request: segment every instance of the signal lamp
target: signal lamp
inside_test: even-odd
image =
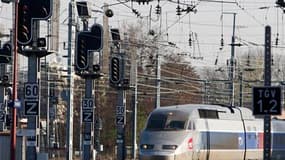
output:
[[[100,65],[98,64],[94,65],[93,66],[93,71],[96,72],[100,71]]]
[[[37,41],[37,47],[46,47],[46,39],[44,38],[38,38]]]
[[[113,17],[114,14],[112,10],[111,9],[107,9],[105,12],[105,15],[108,17]]]

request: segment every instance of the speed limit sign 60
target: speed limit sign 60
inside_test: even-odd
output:
[[[25,98],[28,99],[37,99],[39,94],[39,87],[37,83],[25,83]]]

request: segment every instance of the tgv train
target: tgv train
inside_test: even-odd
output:
[[[146,126],[141,135],[140,142],[139,159],[142,160],[263,160],[263,119],[257,119],[252,115],[252,111],[246,108],[236,107],[226,107],[218,105],[186,104],[188,105],[182,105],[162,107],[154,110],[149,116]],[[285,121],[282,120],[272,119],[271,128],[271,160],[285,160]]]

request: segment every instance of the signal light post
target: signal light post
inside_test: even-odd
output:
[[[111,58],[110,69],[110,76],[109,80],[110,82],[110,86],[111,86],[117,89],[118,93],[117,103],[116,110],[116,116],[115,121],[116,119],[117,133],[117,137],[116,141],[117,145],[117,160],[124,160],[125,158],[125,134],[126,114],[126,103],[125,105],[126,100],[126,96],[125,91],[126,87],[124,81],[124,57],[125,55],[121,53],[114,53]]]
[[[76,39],[76,47],[75,66],[76,74],[80,76],[85,79],[85,96],[82,100],[82,106],[81,113],[83,125],[83,140],[82,138],[83,146],[83,160],[90,160],[91,156],[91,149],[93,149],[92,137],[93,137],[92,133],[92,129],[94,121],[94,111],[95,107],[93,92],[93,79],[101,77],[100,70],[100,51],[103,45],[103,27],[98,24],[94,24],[88,32],[88,24],[87,19],[83,18],[84,30],[78,33]],[[98,56],[99,60],[99,64],[93,64],[94,55],[95,53],[99,54]]]
[[[12,49],[12,47],[10,43],[8,42],[9,43],[5,43],[1,49],[0,47],[0,81],[1,79],[0,88],[0,93],[1,97],[0,102],[0,131],[4,131],[7,127],[5,123],[7,122],[6,120],[7,110],[6,106],[4,102],[5,92],[5,87],[9,86],[9,77],[5,74],[6,72],[6,64],[7,64],[11,63]]]
[[[25,85],[25,92],[24,107],[25,113],[28,118],[27,130],[28,130],[26,146],[26,160],[37,160],[38,144],[38,132],[39,114],[40,108],[39,104],[40,100],[39,93],[38,70],[38,66],[39,58],[47,55],[52,53],[43,48],[39,49],[39,47],[44,47],[38,45],[39,22],[35,20],[46,20],[51,17],[52,11],[52,0],[38,1],[40,0],[21,0],[18,5],[19,6],[16,12],[19,14],[16,28],[18,32],[17,39],[19,44],[22,48],[21,54],[28,57],[28,81]],[[16,91],[13,87],[13,92],[17,92]],[[31,48],[26,48],[27,45]],[[15,100],[16,96],[12,98]],[[15,65],[14,68],[18,68]],[[15,117],[13,121],[16,121]]]
[[[124,71],[125,65],[125,55],[124,53],[120,53],[120,45],[116,43],[115,44],[116,50],[114,54],[112,49],[111,51],[112,53],[110,59],[110,71],[109,78],[110,86],[116,88],[118,92],[117,104],[116,109],[116,116],[115,121],[116,119],[117,132],[117,136],[116,140],[117,146],[117,160],[124,160],[126,156],[125,153],[125,135],[126,115],[126,103],[125,105],[126,100],[126,96],[125,91],[128,87],[129,83],[128,79],[124,79],[125,75]]]
[[[271,120],[271,115],[281,115],[281,94],[282,92],[280,86],[271,86],[271,27],[269,26],[265,26],[265,38],[264,65],[264,86],[254,87],[253,90],[253,114],[256,115],[262,115],[264,119],[264,124],[263,149],[263,159],[266,160],[271,160],[272,144],[271,125],[272,127]]]

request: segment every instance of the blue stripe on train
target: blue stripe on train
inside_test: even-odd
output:
[[[256,132],[247,132],[246,135],[246,141],[247,149],[258,149],[258,133]]]
[[[284,151],[285,147],[285,133],[273,133],[272,137],[273,147],[271,148],[276,149],[283,149]]]
[[[242,132],[201,132],[201,146],[200,144],[201,149],[208,149],[206,148],[213,149],[230,149],[228,150],[235,149],[244,149],[245,147],[245,134]],[[285,149],[285,133],[273,133],[272,136],[272,143],[273,141],[272,149],[275,150]],[[257,132],[247,132],[246,135],[246,143],[247,149],[258,149],[258,144],[262,142],[258,142],[259,138]],[[207,140],[210,141],[210,145],[207,145]]]

